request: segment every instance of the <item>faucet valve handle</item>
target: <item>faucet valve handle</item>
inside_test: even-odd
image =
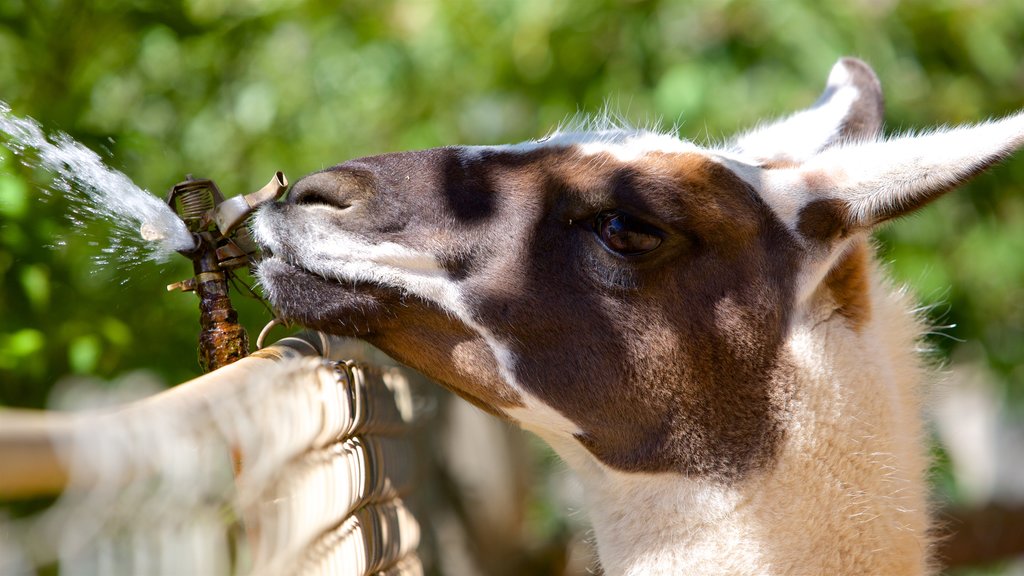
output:
[[[255,192],[242,196],[236,196],[220,203],[214,211],[214,220],[222,235],[227,237],[247,218],[249,214],[261,205],[274,201],[287,189],[288,183],[287,179],[282,172],[278,171],[266,186]]]

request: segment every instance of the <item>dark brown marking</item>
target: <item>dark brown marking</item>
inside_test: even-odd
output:
[[[833,267],[825,278],[823,285],[830,293],[836,307],[836,312],[846,319],[850,327],[858,332],[869,322],[872,313],[869,289],[869,274],[870,250],[867,242],[859,239]]]
[[[824,243],[829,243],[844,237],[848,234],[850,226],[849,208],[843,200],[831,198],[813,200],[803,207],[798,215],[797,229],[805,238]]]

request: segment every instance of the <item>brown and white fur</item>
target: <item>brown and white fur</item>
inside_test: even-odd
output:
[[[860,60],[842,59],[834,66],[824,93],[811,108],[742,135],[721,147],[707,148],[663,134],[617,128],[562,129],[541,140],[508,146],[442,148],[359,159],[310,175],[295,185],[287,202],[261,210],[255,226],[259,239],[273,254],[258,271],[265,290],[282,316],[325,332],[361,337],[484,409],[533,431],[548,442],[581,477],[603,569],[609,574],[916,574],[929,572],[930,537],[919,395],[928,373],[915,351],[922,330],[908,296],[890,286],[874,261],[869,235],[875,225],[913,211],[1024,145],[1024,116],[916,135],[881,138],[882,94],[874,73]]]

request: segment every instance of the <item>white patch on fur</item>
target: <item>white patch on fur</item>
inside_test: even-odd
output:
[[[520,423],[522,427],[543,436],[553,432],[567,439],[572,439],[583,432],[578,425],[538,398],[528,393],[523,396],[523,406],[504,410],[510,417]],[[579,446],[574,439],[573,444]]]
[[[758,566],[757,542],[744,541],[742,533],[714,530],[716,526],[734,526],[732,516],[744,500],[744,492],[735,488],[687,478],[674,474],[627,473],[615,470],[603,464],[577,442],[541,429],[528,428],[547,442],[577,474],[583,487],[587,513],[593,527],[604,573],[641,576],[686,574],[729,573],[734,564],[721,554],[722,546],[733,552],[744,551],[743,561]]]
[[[813,197],[809,195],[803,176],[799,169],[776,169],[768,171],[763,171],[759,176],[759,183],[755,187],[773,212],[788,229],[795,232],[798,224],[800,212]]]
[[[577,145],[581,153],[586,156],[593,156],[605,153],[622,162],[630,162],[652,153],[679,154],[701,151],[699,147],[692,143],[669,135],[648,132],[646,133],[633,134],[619,141],[594,141],[581,143]]]
[[[680,153],[701,151],[698,146],[670,132],[657,131],[651,127],[640,128],[631,126],[607,110],[596,116],[579,115],[558,127],[543,138],[516,144],[489,146],[468,146],[461,149],[464,161],[475,161],[487,152],[516,153],[524,154],[543,149],[575,148],[582,156],[608,154],[623,162],[633,161],[650,153]]]
[[[453,300],[452,288],[445,271],[432,255],[416,251],[395,243],[372,244],[344,232],[318,224],[319,220],[311,216],[317,212],[331,209],[318,206],[304,207],[312,214],[305,226],[289,231],[287,242],[278,238],[272,225],[267,222],[267,211],[259,211],[254,228],[257,240],[275,253],[287,253],[286,245],[290,247],[301,246],[304,250],[296,254],[295,264],[326,279],[369,282],[398,288],[444,306]]]

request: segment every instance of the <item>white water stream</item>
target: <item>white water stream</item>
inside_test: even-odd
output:
[[[39,166],[55,174],[54,189],[70,200],[71,220],[78,223],[94,219],[106,220],[113,224],[110,242],[98,259],[103,263],[133,263],[143,259],[162,261],[174,251],[192,249],[194,242],[185,225],[165,202],[135,184],[124,174],[105,165],[97,154],[63,133],[47,136],[34,119],[14,116],[6,103],[0,101],[0,143],[15,153],[26,166]],[[145,239],[139,232],[145,229]]]

